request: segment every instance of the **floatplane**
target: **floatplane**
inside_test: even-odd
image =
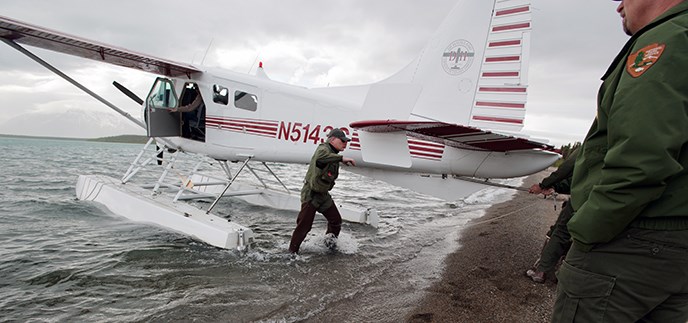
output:
[[[520,132],[525,118],[532,9],[528,0],[460,0],[415,60],[390,77],[372,84],[321,88],[305,88],[271,80],[261,64],[253,75],[171,61],[62,33],[5,17],[0,17],[0,40],[60,76],[146,130],[150,139],[121,178],[98,175],[80,175],[76,187],[77,198],[103,204],[114,213],[134,220],[155,224],[193,237],[220,248],[242,249],[251,244],[255,234],[250,228],[230,221],[211,212],[222,196],[242,198],[252,203],[283,209],[299,209],[299,194],[282,182],[269,165],[273,163],[308,163],[313,151],[331,129],[338,127],[353,139],[343,154],[355,160],[357,165],[346,170],[443,199],[455,200],[492,185],[487,179],[519,177],[545,169],[560,157],[554,147],[531,139]],[[153,73],[157,76],[147,96],[143,100],[118,83],[113,83],[142,107],[142,118],[138,119],[112,104],[26,49],[23,44]],[[374,209],[340,205],[344,220],[377,225],[377,213]],[[175,163],[180,154],[201,156],[200,161],[182,175]],[[147,169],[156,169],[160,172],[142,185],[132,180]],[[241,172],[255,175],[254,187],[243,186],[236,180]],[[206,162],[220,166],[222,177],[199,171]],[[182,202],[189,199],[209,199],[214,201],[205,209]],[[178,107],[197,104],[194,111],[179,112]],[[265,177],[272,179],[276,185],[266,183]]]

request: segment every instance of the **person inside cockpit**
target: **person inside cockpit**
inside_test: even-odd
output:
[[[190,96],[194,99],[189,103],[185,104],[175,108],[170,109],[170,112],[178,112],[182,113],[181,117],[182,123],[182,137],[197,140],[205,140],[204,122],[205,106],[199,89],[197,85],[194,86],[183,93],[183,102],[189,102]]]

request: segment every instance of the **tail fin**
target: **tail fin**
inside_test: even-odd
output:
[[[440,121],[491,130],[518,131],[522,128],[525,113],[531,21],[530,0],[460,0],[418,57],[404,69],[379,84],[414,84],[423,88],[411,111],[411,119]]]

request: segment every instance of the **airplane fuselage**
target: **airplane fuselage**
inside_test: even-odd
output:
[[[216,159],[234,161],[244,160],[250,156],[253,160],[271,162],[308,163],[316,146],[324,141],[328,132],[336,126],[353,138],[342,155],[355,159],[357,167],[383,169],[396,171],[496,178],[524,176],[545,168],[559,157],[556,153],[542,150],[531,150],[500,152],[457,148],[409,136],[405,151],[399,151],[399,158],[411,158],[411,167],[397,167],[365,161],[358,131],[349,127],[352,122],[370,119],[362,107],[364,98],[355,93],[365,93],[364,89],[350,89],[351,94],[346,99],[326,94],[327,89],[308,89],[277,82],[261,77],[228,72],[206,71],[197,79],[177,79],[173,81],[177,95],[182,92],[185,84],[196,83],[200,88],[205,106],[205,137],[203,141],[174,136],[166,137],[185,151],[204,154]],[[239,98],[242,94],[251,98],[248,105]],[[152,135],[156,129],[148,129]],[[154,123],[148,127],[155,127]]]

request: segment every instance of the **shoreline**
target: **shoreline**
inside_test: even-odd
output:
[[[549,199],[519,191],[508,201],[494,205],[487,209],[485,215],[470,222],[460,233],[459,248],[447,256],[444,262],[444,270],[439,280],[430,286],[416,307],[408,312],[404,320],[409,322],[549,322],[556,293],[556,286],[550,275],[544,284],[536,284],[524,275],[525,271],[530,268],[538,257],[548,229],[554,222],[560,210],[563,198],[558,198],[554,209],[555,202]],[[523,187],[529,187],[546,177],[551,171],[547,170],[527,177],[523,183]]]

